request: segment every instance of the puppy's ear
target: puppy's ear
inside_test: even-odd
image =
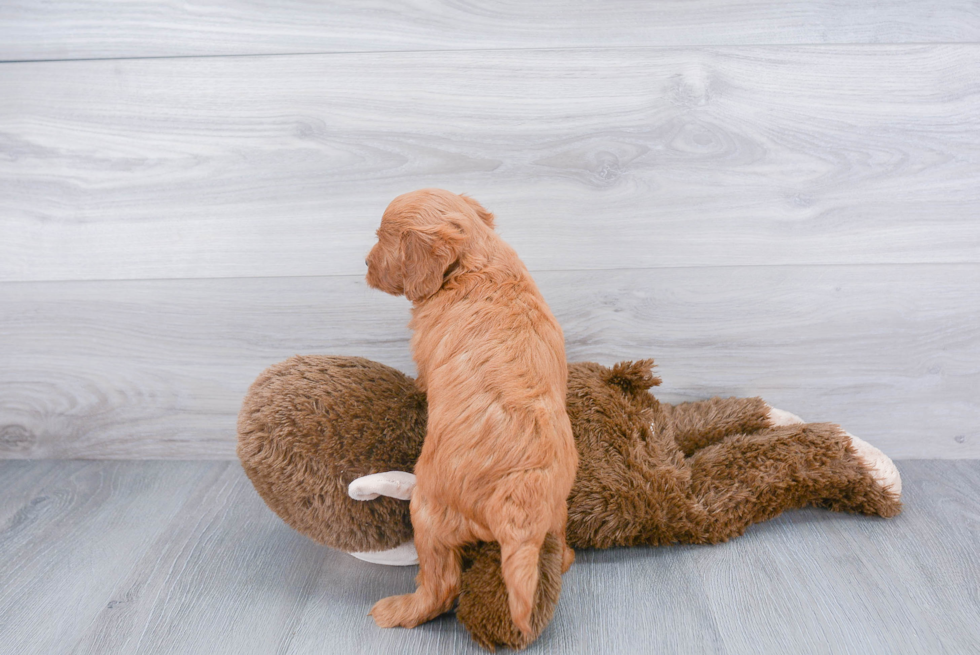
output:
[[[447,269],[458,260],[466,237],[465,224],[466,218],[461,215],[447,217],[447,222],[434,225],[407,228],[402,234],[400,243],[403,265],[403,287],[406,298],[414,302],[424,300],[435,293],[441,288]]]
[[[459,195],[476,213],[482,222],[492,229],[495,227],[494,222],[494,215],[487,210],[474,199],[465,195]]]

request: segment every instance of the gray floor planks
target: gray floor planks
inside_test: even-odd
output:
[[[10,653],[60,653],[80,636],[109,599],[104,594],[141,559],[147,548],[167,530],[194,486],[211,488],[211,472],[228,464],[156,464],[147,468],[131,464],[79,462],[38,462],[26,466],[36,469],[36,476],[25,476],[12,488],[6,488],[0,500],[0,518],[4,518],[0,539],[0,590],[0,630],[3,634],[2,651]],[[5,467],[0,477],[19,472],[15,467]],[[44,597],[54,601],[46,605],[30,600]],[[6,517],[16,507],[14,515]]]
[[[0,67],[0,281],[359,274],[385,204],[398,193],[428,185],[469,192],[498,214],[500,230],[534,270],[725,265],[980,262],[980,186],[980,101],[977,93],[980,45],[672,48],[361,54],[322,56],[26,63]]]
[[[480,653],[451,615],[411,631],[377,629],[366,613],[377,597],[412,589],[414,568],[394,569],[367,564],[317,545],[296,534],[266,509],[235,462],[0,462],[0,619],[5,651],[26,655],[57,653],[284,653]],[[555,621],[528,653],[614,653],[655,651],[665,653],[970,653],[980,638],[980,570],[975,553],[980,534],[980,461],[900,461],[905,489],[905,512],[891,521],[812,510],[793,512],[750,529],[746,535],[719,546],[581,551],[566,580]]]
[[[811,421],[834,420],[897,457],[980,458],[980,404],[975,392],[980,386],[980,310],[974,297],[980,285],[980,267],[973,265],[919,265],[915,266],[777,266],[538,273],[537,281],[565,330],[569,359],[603,362],[654,356],[665,382],[658,395],[672,401],[715,395],[758,395]],[[369,289],[360,277],[0,284],[0,458],[225,458],[233,456],[236,414],[249,384],[264,367],[299,352],[366,356],[410,372],[408,302]]]
[[[900,0],[864,4],[839,0],[806,0],[789,3],[755,0],[734,3],[715,0],[580,2],[554,1],[526,3],[497,0],[474,3],[422,0],[408,3],[395,0],[320,2],[314,0],[283,2],[244,2],[240,0],[213,0],[173,3],[65,1],[38,3],[27,0],[7,0],[0,15],[0,60],[142,57],[404,50],[432,50],[676,45],[976,42],[980,37],[980,8],[967,0],[944,1],[941,11],[929,3]]]
[[[169,652],[222,652],[232,630],[237,641],[256,654],[278,652],[309,597],[309,587],[323,559],[312,544],[305,543],[286,531],[276,530],[256,508],[254,494],[237,463],[215,464],[208,471],[212,478],[210,485],[201,484],[180,508],[181,514],[167,525],[167,529],[113,588],[112,597],[82,633],[72,653],[158,652],[164,643]],[[267,629],[274,624],[281,630]]]

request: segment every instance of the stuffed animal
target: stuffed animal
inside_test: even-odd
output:
[[[741,534],[749,525],[775,517],[784,510],[809,506],[888,517],[899,514],[901,481],[896,467],[882,452],[830,423],[806,424],[792,414],[771,408],[761,399],[716,398],[673,406],[658,401],[648,390],[661,382],[652,374],[652,359],[606,367],[590,362],[569,365],[567,407],[580,457],[577,479],[568,500],[567,542],[575,549],[686,543],[719,543]],[[396,564],[415,563],[408,504],[413,484],[412,469],[423,443],[427,402],[410,377],[382,364],[355,357],[297,356],[266,369],[251,386],[238,419],[238,454],[246,472],[267,505],[295,529],[318,542],[372,562]],[[530,635],[523,635],[511,621],[497,544],[476,544],[466,550],[457,615],[477,642],[492,650],[497,644],[521,649],[538,637],[552,617],[561,587],[561,551],[556,539],[549,537],[540,557],[540,581]]]

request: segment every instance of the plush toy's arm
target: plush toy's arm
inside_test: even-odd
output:
[[[676,442],[687,457],[696,451],[719,441],[732,434],[750,434],[771,426],[769,413],[771,409],[761,398],[716,398],[708,400],[683,403],[675,406],[665,404],[661,405],[674,429]]]
[[[402,500],[410,500],[415,484],[415,474],[401,471],[388,471],[357,478],[348,485],[348,493],[351,498],[361,501],[371,501],[382,495]],[[348,553],[354,557],[371,563],[394,566],[405,566],[418,564],[418,557],[413,541],[408,541],[393,548],[381,551],[355,552]]]
[[[410,500],[412,492],[415,486],[416,478],[414,474],[401,471],[387,471],[357,478],[349,484],[348,493],[352,499],[364,501],[372,500],[380,496],[386,496],[402,500]]]

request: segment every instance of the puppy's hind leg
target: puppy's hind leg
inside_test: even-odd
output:
[[[417,578],[417,588],[415,593],[385,598],[377,602],[370,612],[378,626],[385,628],[398,626],[410,628],[430,620],[449,610],[459,594],[461,579],[461,554],[458,543],[448,542],[446,537],[460,537],[460,527],[452,525],[458,521],[448,521],[449,511],[431,511],[424,497],[416,488],[411,505],[413,526],[415,531],[415,545],[418,555],[420,569]]]

